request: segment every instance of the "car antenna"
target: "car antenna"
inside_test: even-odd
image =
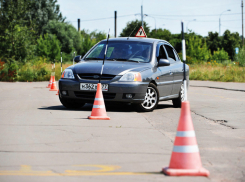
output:
[[[128,41],[130,36],[138,25],[136,25],[136,26],[130,34],[127,39]]]
[[[110,29],[109,30],[107,40],[105,51],[104,56],[103,62],[101,70],[101,73],[99,79],[99,83],[101,83],[101,78],[103,70],[105,58],[106,56],[108,44],[109,37]]]

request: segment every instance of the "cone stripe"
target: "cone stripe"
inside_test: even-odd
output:
[[[93,108],[105,108],[105,105],[93,105]]]
[[[177,132],[176,136],[179,137],[195,137],[195,131],[177,131]]]
[[[196,137],[176,137],[175,140],[174,145],[177,146],[188,146],[186,145],[190,146],[197,145]]]
[[[197,145],[193,145],[191,146],[174,146],[173,151],[173,152],[182,153],[192,153],[199,152],[199,150]]]
[[[103,98],[95,98],[95,100],[103,100]]]

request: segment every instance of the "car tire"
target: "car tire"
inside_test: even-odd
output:
[[[158,106],[159,98],[159,92],[155,84],[151,83],[148,86],[146,93],[144,102],[139,104],[136,104],[136,110],[139,112],[148,112],[152,111]]]
[[[179,97],[175,99],[172,99],[173,106],[176,108],[181,108],[181,104],[184,100],[184,86],[182,83],[179,93]]]
[[[86,104],[83,102],[81,102],[69,99],[63,98],[59,95],[60,102],[61,102],[63,106],[69,109],[77,109],[81,108]]]

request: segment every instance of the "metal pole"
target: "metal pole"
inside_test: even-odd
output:
[[[61,53],[61,76],[62,74],[62,51]]]
[[[242,6],[241,4],[242,10],[242,36],[243,46],[244,48],[244,40],[243,27],[243,0],[242,1]]]
[[[219,19],[219,36],[221,36],[220,33],[221,35],[221,31],[220,28],[221,30],[221,26],[220,17]]]
[[[55,76],[55,58],[54,60],[54,78]]]
[[[78,30],[80,33],[80,19],[78,19]]]
[[[143,5],[141,5],[141,16],[142,26],[144,29],[143,22]]]
[[[73,66],[74,64],[75,53],[74,51],[73,62]]]
[[[117,11],[115,11],[115,39],[117,36]]]
[[[187,101],[187,90],[186,75],[186,67],[185,69],[186,65],[185,66],[186,62],[186,50],[185,45],[184,30],[184,25],[183,21],[181,21],[182,35],[182,50],[183,66],[183,72],[184,88],[184,101]]]
[[[107,40],[106,46],[105,49],[104,57],[102,66],[101,71],[101,73],[99,79],[99,83],[101,83],[101,78],[103,71],[104,63],[106,56],[108,44],[109,37],[110,29],[109,30]]]

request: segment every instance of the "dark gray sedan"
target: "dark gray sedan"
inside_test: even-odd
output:
[[[153,111],[157,106],[159,101],[172,100],[174,107],[180,107],[182,102],[184,89],[183,84],[183,65],[177,53],[170,43],[163,40],[147,38],[133,38],[117,38],[109,39],[108,46],[101,79],[103,95],[105,102],[118,103],[129,103],[134,104],[138,111]],[[68,108],[80,108],[86,103],[93,103],[95,96],[97,84],[99,81],[106,45],[106,40],[103,40],[90,49],[82,59],[81,56],[77,56],[74,60],[78,63],[65,69],[59,82],[59,97],[62,104]],[[187,84],[189,79],[189,67],[186,65]]]

